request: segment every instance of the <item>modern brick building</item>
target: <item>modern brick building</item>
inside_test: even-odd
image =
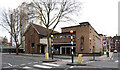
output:
[[[55,33],[54,31],[53,36],[53,41],[54,53],[57,54],[71,54],[71,47],[73,46],[74,55],[76,53],[93,53],[93,48],[94,46],[95,53],[100,53],[100,52],[102,49],[102,35],[97,33],[93,27],[88,23],[90,22],[82,22],[84,23],[79,23],[81,24],[76,26],[66,27],[62,28],[62,33],[57,33],[59,32]],[[45,53],[47,50],[47,45],[46,32],[46,28],[43,27],[38,25],[34,24],[31,23],[28,27],[25,33],[25,53]],[[74,31],[72,35],[73,37],[73,45],[71,45],[71,37],[70,30],[73,30]]]
[[[117,36],[117,35],[113,37],[111,43],[111,49],[112,51],[117,50],[119,53],[120,51],[120,36]]]
[[[95,30],[89,23],[90,22],[82,22],[84,23],[79,23],[81,24],[76,26],[66,27],[62,28],[62,33],[60,33],[54,34],[53,43],[54,41],[54,50],[55,54],[70,54],[71,52],[71,48],[72,46],[70,42],[71,42],[71,37],[70,39],[71,33],[70,35],[70,30],[71,30],[75,31],[73,33],[74,40],[72,41],[74,41],[73,45],[74,49],[73,48],[74,54],[77,53],[93,53],[93,48],[94,46],[95,53],[100,53],[100,52],[102,49],[102,35],[99,35]]]

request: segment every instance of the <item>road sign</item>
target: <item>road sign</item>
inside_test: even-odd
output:
[[[107,42],[105,41],[103,41],[103,46],[107,46]]]

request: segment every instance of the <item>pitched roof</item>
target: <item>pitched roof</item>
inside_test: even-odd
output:
[[[25,33],[28,31],[30,26],[31,26],[36,30],[39,35],[47,36],[45,35],[47,35],[47,31],[46,33],[47,29],[44,27],[36,24],[30,23],[30,24],[26,30]],[[53,33],[59,33],[57,31],[53,31]]]

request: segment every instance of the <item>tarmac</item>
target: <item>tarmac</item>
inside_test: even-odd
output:
[[[84,63],[85,61],[89,61],[93,60],[93,56],[85,56],[81,57],[83,58],[83,63],[79,63],[78,60],[78,56],[74,56],[74,63],[71,63],[72,59],[71,61],[71,56],[61,55],[54,55],[53,59],[54,57],[53,61],[51,57],[48,59],[44,59],[41,61],[46,62],[57,62],[61,61],[62,63],[66,63],[68,65],[74,65],[72,66],[77,65],[75,66],[82,65],[86,65]],[[97,56],[95,56],[95,61],[108,60],[110,60],[112,57],[113,52],[112,54],[111,52],[110,57],[107,57],[107,55]],[[19,55],[23,56],[36,57],[45,57],[45,55],[43,54],[31,54],[19,53]],[[11,53],[13,55],[17,55],[15,53]],[[5,54],[9,54],[7,53],[2,53]]]

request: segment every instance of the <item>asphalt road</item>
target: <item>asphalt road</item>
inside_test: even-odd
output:
[[[63,61],[64,59],[62,61],[60,60],[56,61],[58,62],[47,63],[43,63],[42,60],[44,60],[44,57],[42,56],[38,57],[26,56],[17,55],[9,54],[3,54],[2,57],[2,67],[3,69],[1,70],[88,70],[86,69],[93,70],[119,70],[118,68],[119,60],[118,55],[119,57],[120,53],[114,53],[113,55],[113,59],[110,60],[106,59],[104,61],[104,59],[100,61],[86,61],[86,64],[89,64],[86,66],[70,66],[66,65],[67,63],[67,61]]]

